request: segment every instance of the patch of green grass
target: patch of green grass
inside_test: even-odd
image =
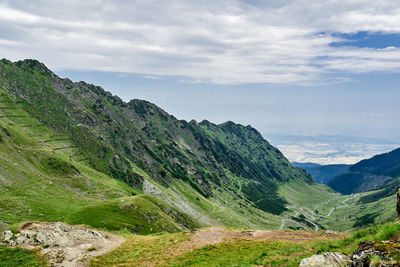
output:
[[[168,260],[178,248],[182,242],[186,241],[190,238],[190,234],[181,232],[181,233],[142,236],[132,235],[126,236],[126,241],[119,247],[115,250],[103,256],[97,257],[91,261],[90,266],[112,266],[116,265],[127,266],[165,266]],[[166,254],[171,253],[170,256]]]
[[[168,263],[172,266],[253,266],[258,265],[275,266],[279,265],[292,266],[297,266],[300,260],[299,257],[302,255],[309,255],[311,247],[308,243],[300,243],[276,241],[264,241],[238,240],[231,243],[222,243],[214,245],[209,245],[189,253],[182,255]],[[297,255],[297,257],[293,257],[293,255]]]
[[[400,232],[400,224],[388,223],[389,224],[385,224],[379,227],[378,228],[375,235],[375,240],[380,241],[387,240],[395,235]]]
[[[39,251],[32,251],[24,249],[16,248],[9,248],[4,246],[0,246],[0,266],[3,267],[22,266],[26,267],[30,267],[49,266],[44,257],[40,256]]]
[[[370,258],[370,266],[378,266],[379,263],[380,265],[383,261],[382,257],[381,257],[378,255],[372,255]]]
[[[104,201],[95,204],[82,207],[77,209],[65,217],[66,222],[73,224],[82,224],[101,229],[116,231],[127,230],[133,233],[146,234],[161,232],[176,232],[182,229],[192,229],[199,226],[191,218],[179,212],[170,206],[155,198],[147,195],[140,195],[127,198]]]

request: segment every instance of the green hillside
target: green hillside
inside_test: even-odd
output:
[[[26,103],[10,98],[2,91],[0,95],[0,193],[0,231],[10,226],[27,221],[63,221],[74,224],[85,224],[94,227],[115,230],[130,229],[135,232],[142,233],[150,233],[152,228],[156,231],[177,231],[183,229],[190,229],[199,226],[185,215],[153,197],[140,195],[132,196],[141,192],[125,183],[112,178],[92,168],[88,163],[87,159],[67,135],[58,133],[44,125],[25,111]],[[153,215],[157,217],[154,223],[147,222],[145,217]],[[119,219],[108,222],[112,218]]]

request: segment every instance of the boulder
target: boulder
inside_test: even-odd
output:
[[[318,255],[314,255],[308,258],[303,259],[300,263],[298,267],[309,267],[313,266],[318,267],[340,267],[349,265],[349,257],[341,253],[337,252],[325,252],[325,253]]]

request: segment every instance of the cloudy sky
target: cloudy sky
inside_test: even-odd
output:
[[[154,102],[178,118],[199,120],[206,119],[218,123],[229,120],[256,127],[274,144],[279,146],[291,160],[322,162],[348,162],[393,148],[399,144],[400,118],[400,2],[380,0],[330,0],[320,1],[298,0],[235,0],[137,1],[115,0],[67,1],[51,0],[0,0],[0,56],[13,60],[32,58],[40,60],[59,75],[78,81],[85,80],[99,85],[124,99],[141,98]],[[332,149],[340,150],[355,143],[359,146],[350,153],[347,149],[337,157],[332,154]],[[332,142],[331,136],[340,136],[342,145]],[[293,136],[306,136],[307,142],[301,140]]]

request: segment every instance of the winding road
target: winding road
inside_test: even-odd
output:
[[[348,206],[347,201],[351,200],[356,198],[358,194],[353,194],[352,196],[342,201],[343,205],[334,207],[329,211],[327,215],[324,215],[316,214],[315,211],[318,206],[324,204],[324,203],[328,203],[332,200],[330,200],[321,204],[316,205],[316,206],[313,211],[310,208],[306,207],[302,207],[298,208],[294,206],[287,206],[286,208],[290,209],[294,209],[296,212],[294,216],[293,217],[297,218],[301,213],[306,219],[304,220],[314,226],[314,231],[318,231],[319,230],[319,226],[315,223],[316,220],[329,217],[333,212],[339,208],[347,207]],[[279,230],[282,230],[287,222],[293,223],[297,225],[306,230],[310,230],[308,227],[296,221],[289,219],[283,219],[282,218],[281,223]],[[337,195],[334,199],[338,199]]]

